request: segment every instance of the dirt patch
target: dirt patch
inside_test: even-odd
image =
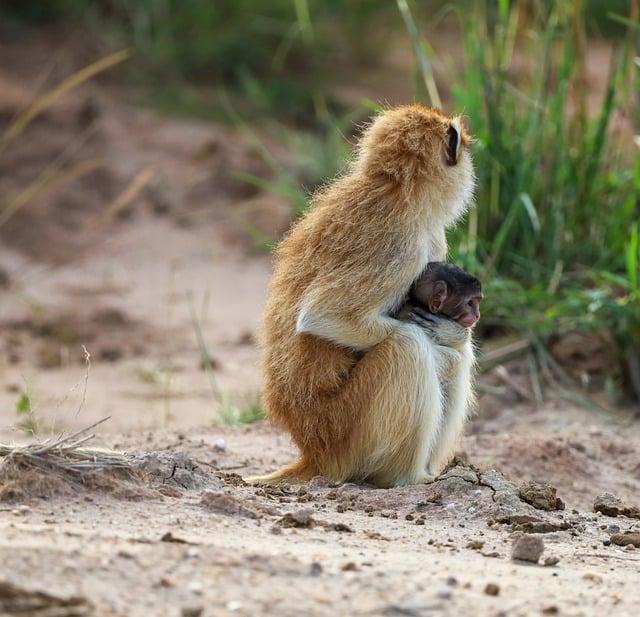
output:
[[[93,614],[93,609],[90,603],[86,598],[73,596],[69,597],[59,597],[46,592],[29,589],[4,581],[0,581],[0,613],[8,615],[39,615],[53,617],[57,616],[72,617],[88,617]]]
[[[84,363],[86,358],[83,346],[91,350],[92,355],[99,361],[114,362],[130,357],[140,357],[146,352],[153,339],[150,329],[138,321],[129,317],[121,310],[108,307],[96,309],[88,312],[80,306],[68,312],[45,316],[0,322],[0,334],[4,334],[4,345],[7,355],[13,363],[28,361],[43,369],[57,368],[70,363]],[[140,340],[145,340],[146,344],[141,344]]]
[[[38,499],[49,499],[54,496],[62,495],[71,496],[85,491],[89,493],[94,492],[108,493],[119,499],[138,500],[156,495],[144,487],[132,470],[91,470],[80,473],[56,468],[39,468],[5,457],[0,463],[0,501],[19,503],[28,503]]]

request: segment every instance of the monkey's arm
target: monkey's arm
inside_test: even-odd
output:
[[[397,326],[398,321],[377,311],[371,311],[365,314],[359,314],[355,311],[347,316],[342,314],[342,312],[310,302],[303,302],[299,311],[296,323],[296,333],[303,333],[312,334],[331,341],[339,345],[352,348],[359,351],[365,351],[383,341]]]
[[[467,344],[471,341],[471,329],[462,326],[453,320],[429,313],[416,306],[410,316],[410,321],[418,325],[425,330],[436,344],[441,346],[451,348],[460,351]]]

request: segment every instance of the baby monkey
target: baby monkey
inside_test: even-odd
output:
[[[471,328],[477,323],[480,317],[480,304],[483,298],[480,281],[457,266],[443,262],[430,262],[410,290],[408,299],[396,314],[396,318],[404,321],[411,320],[423,325],[425,320],[429,322],[432,315],[439,315],[451,319],[464,328]]]

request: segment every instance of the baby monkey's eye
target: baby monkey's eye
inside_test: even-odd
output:
[[[447,133],[448,140],[447,149],[447,155],[446,157],[448,165],[453,166],[457,164],[459,142],[460,140],[459,133],[457,128],[454,124],[450,124]]]

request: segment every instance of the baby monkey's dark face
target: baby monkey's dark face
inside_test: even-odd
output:
[[[464,327],[474,327],[480,317],[480,303],[483,298],[480,281],[456,266],[442,262],[430,262],[420,278],[415,282],[410,295],[412,300],[428,309],[430,313],[443,315],[455,321]]]

